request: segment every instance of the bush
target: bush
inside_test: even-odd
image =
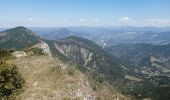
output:
[[[75,72],[75,68],[71,67],[68,67],[66,70],[67,74],[71,76],[73,76]]]
[[[4,99],[14,98],[20,91],[22,88],[25,82],[23,78],[19,72],[18,73],[18,68],[14,65],[10,65],[6,63],[1,61],[0,64],[0,98],[1,100]]]
[[[62,69],[61,66],[57,66],[53,67],[51,71],[54,72],[56,72],[61,73]]]
[[[104,82],[104,78],[100,75],[96,73],[92,73],[89,75],[90,85],[93,90],[100,90],[101,84]]]
[[[37,48],[32,48],[33,53],[39,55],[43,55],[44,54],[42,50],[43,49]]]

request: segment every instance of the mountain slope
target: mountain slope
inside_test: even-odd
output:
[[[20,27],[22,26],[10,29],[0,32],[0,48],[7,48],[7,49],[11,48],[20,49],[24,48],[29,47],[39,42],[39,38],[37,37],[35,33],[28,29],[24,27]]]
[[[130,98],[123,95],[116,91],[116,90],[112,89],[106,85],[104,85],[104,83],[101,85],[99,90],[93,90],[90,84],[95,80],[89,80],[88,76],[83,74],[82,72],[77,69],[76,70],[76,65],[69,63],[64,63],[56,58],[55,58],[48,56],[41,55],[37,56],[33,56],[22,58],[13,59],[8,62],[14,63],[18,66],[19,70],[25,79],[26,83],[25,84],[24,91],[15,99],[24,100],[40,100],[38,99],[45,100],[93,100],[99,99],[100,100],[105,100],[103,99],[112,100],[118,100],[116,99],[123,100],[130,100]]]
[[[112,57],[106,53],[106,52],[102,50],[102,48],[93,42],[92,42],[89,40],[77,37],[71,36],[69,37],[67,37],[58,41],[53,41],[52,46],[53,44],[53,49],[59,53],[57,54],[64,55],[64,57],[79,64],[81,67],[81,69],[85,69],[93,72],[93,71],[98,73],[104,75],[104,77],[111,81],[111,82],[120,80],[119,81],[124,78],[124,73],[121,67],[121,62],[116,58]]]
[[[131,64],[131,68],[133,68],[136,73],[140,76],[142,76],[143,81],[136,84],[132,84],[127,87],[133,88],[132,91],[130,90],[128,90],[128,92],[132,92],[132,94],[140,93],[144,97],[150,97],[154,100],[167,100],[170,98],[169,96],[170,92],[166,92],[170,90],[169,86],[170,88],[170,55],[169,50],[170,52],[170,46],[169,44],[165,45],[161,45],[143,44],[120,44],[111,46],[105,48],[105,52],[106,51],[112,55],[117,57],[123,61],[127,62],[127,63]],[[157,92],[160,91],[162,92]]]
[[[161,58],[165,58],[169,59],[170,55],[170,46],[169,44],[165,45],[160,45],[144,44],[120,44],[111,46],[105,48],[105,52],[106,51],[113,55],[117,57],[125,60],[131,62],[129,63],[136,64],[138,66],[145,66],[149,65],[149,62],[147,61],[150,61],[151,56],[154,57]]]
[[[95,76],[94,73],[95,73],[104,79],[111,83],[112,86],[117,88],[119,90],[124,94],[126,95],[130,95],[134,96],[136,100],[139,100],[147,98],[154,98],[157,93],[153,90],[158,88],[160,88],[154,85],[156,84],[151,81],[157,79],[157,77],[147,79],[146,76],[140,73],[136,72],[136,67],[129,67],[128,64],[125,64],[121,61],[116,58],[112,56],[107,54],[106,52],[102,50],[102,48],[93,42],[89,40],[77,37],[71,36],[57,41],[53,41],[51,44],[52,47],[55,52],[57,51],[56,55],[63,56],[63,58],[74,62],[79,64],[81,66],[77,67],[83,70],[81,70],[82,72],[93,73],[89,75],[91,76]],[[164,93],[158,96],[158,98],[161,98]],[[154,100],[158,100],[160,99],[156,99]],[[165,95],[168,96],[168,94]],[[160,82],[163,80],[159,81]]]

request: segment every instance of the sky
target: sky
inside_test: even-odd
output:
[[[0,27],[13,27],[17,26],[36,27],[52,27],[75,26],[133,26],[142,27],[146,26],[165,27],[169,27],[170,25],[170,0],[0,0]]]

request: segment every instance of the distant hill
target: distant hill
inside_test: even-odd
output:
[[[150,65],[149,61],[150,63],[150,58],[153,56],[159,58],[163,58],[170,59],[170,44],[164,45],[160,45],[144,44],[120,44],[111,46],[105,48],[105,52],[106,51],[113,55],[114,56],[119,57],[117,58],[123,59],[131,63],[136,65],[137,66],[148,66]]]
[[[134,85],[133,87],[135,92],[140,91],[140,94],[141,92],[143,96],[152,95],[150,96],[154,99],[152,100],[160,100],[169,98],[169,92],[166,92],[170,90],[169,85],[170,87],[170,51],[170,44],[165,45],[161,45],[143,44],[116,44],[118,45],[114,45],[104,48],[109,54],[117,57],[123,61],[127,63],[135,70],[132,70],[138,74],[136,75],[142,76],[144,81]],[[162,91],[163,92],[158,92],[158,91]],[[130,79],[133,77],[129,77]]]
[[[9,49],[9,48],[20,49],[24,48],[29,47],[39,42],[39,37],[32,31],[24,27],[20,26],[20,27],[13,28],[0,32],[0,48],[4,48]]]
[[[38,28],[34,27],[36,28],[30,28],[34,31],[42,38],[50,40],[56,40],[70,36],[75,36],[90,39],[88,38],[92,36],[90,33],[86,32],[79,31],[79,29],[77,30],[73,28],[73,29],[69,27],[65,27],[61,28],[62,27],[50,28]]]

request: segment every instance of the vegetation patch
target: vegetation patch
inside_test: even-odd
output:
[[[18,95],[22,89],[22,86],[23,88],[25,82],[23,77],[22,76],[19,72],[17,67],[14,65],[7,64],[6,62],[2,62],[1,60],[0,67],[0,98],[1,100],[4,99],[14,99],[16,95]]]
[[[89,79],[90,81],[89,82],[92,89],[95,90],[100,90],[101,86],[104,81],[104,78],[100,75],[99,75],[96,73],[92,73],[89,75]]]

